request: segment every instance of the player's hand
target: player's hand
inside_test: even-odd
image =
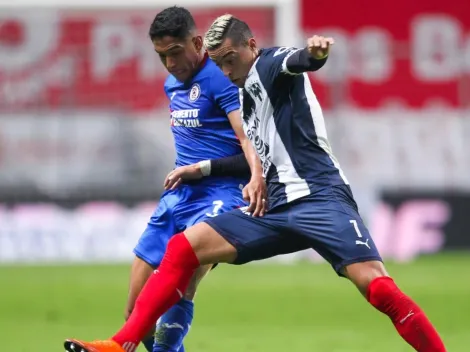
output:
[[[244,187],[243,192],[243,197],[245,201],[249,202],[249,205],[247,211],[253,214],[251,216],[263,216],[267,210],[267,193],[265,179],[261,176],[252,176],[250,182]]]
[[[315,35],[307,40],[307,47],[310,54],[313,58],[319,60],[325,58],[329,53],[330,48],[334,43],[334,39],[330,37],[325,37]]]
[[[190,180],[194,180],[201,179],[203,176],[198,163],[192,165],[184,166],[179,167],[170,172],[165,179],[164,184],[164,189],[167,190],[169,189],[174,190],[185,181]]]

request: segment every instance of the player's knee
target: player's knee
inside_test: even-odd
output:
[[[184,234],[185,233],[179,233],[171,238],[168,243],[164,258],[163,258],[161,266],[167,263],[180,267],[190,267],[191,269],[195,269],[199,266],[199,262],[193,249],[190,243]]]
[[[188,287],[183,297],[187,300],[193,300],[195,296],[197,288],[200,282],[211,269],[213,265],[203,265],[205,266],[200,266],[196,271],[192,278]]]
[[[344,273],[347,278],[352,281],[362,294],[365,296],[367,295],[368,288],[371,282],[375,279],[380,277],[384,277],[388,276],[388,275],[382,262],[378,261],[368,261],[366,262],[356,263],[349,265],[344,268]]]

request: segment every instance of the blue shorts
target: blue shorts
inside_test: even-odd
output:
[[[243,208],[235,210],[205,221],[237,249],[238,255],[234,264],[242,264],[252,261],[266,259],[277,255],[290,253],[312,248],[331,264],[336,272],[341,276],[343,267],[353,263],[376,260],[382,261],[377,249],[371,237],[358,212],[357,206],[349,186],[343,185],[329,187],[310,195],[268,211],[263,217],[254,217],[243,212]]]
[[[159,265],[166,250],[167,244],[171,237],[178,233],[182,232],[187,228],[197,223],[210,218],[214,218],[218,215],[236,208],[244,207],[248,204],[243,200],[241,188],[237,185],[226,184],[218,186],[198,185],[191,185],[183,184],[175,190],[166,191],[162,196],[159,204],[151,217],[145,230],[139,240],[134,250],[135,255],[154,267]]]

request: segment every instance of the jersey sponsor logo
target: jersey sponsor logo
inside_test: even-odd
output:
[[[189,93],[189,100],[190,102],[194,102],[199,98],[201,94],[201,90],[199,85],[198,84],[194,84],[191,88],[190,92]]]
[[[242,116],[246,135],[249,138],[261,160],[264,174],[266,175],[272,163],[272,160],[270,154],[270,147],[259,135],[260,120],[256,113],[256,103],[250,94],[244,94],[242,101]],[[262,102],[262,92],[259,83],[256,82],[248,87],[248,89],[258,99]]]
[[[177,110],[171,111],[171,117],[170,122],[171,126],[176,127],[183,127],[194,128],[202,126],[198,118],[200,109],[186,109],[182,110]]]
[[[270,154],[270,148],[269,144],[264,141],[258,134],[258,131],[260,122],[259,118],[255,115],[254,118],[246,122],[246,133],[248,137],[251,141],[254,146],[257,153],[260,157],[263,169],[264,175],[266,175],[272,163],[272,160]]]

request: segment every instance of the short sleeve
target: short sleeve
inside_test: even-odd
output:
[[[224,76],[222,72],[217,72],[211,80],[211,90],[216,103],[227,115],[231,112],[240,109],[239,90],[228,78]]]

